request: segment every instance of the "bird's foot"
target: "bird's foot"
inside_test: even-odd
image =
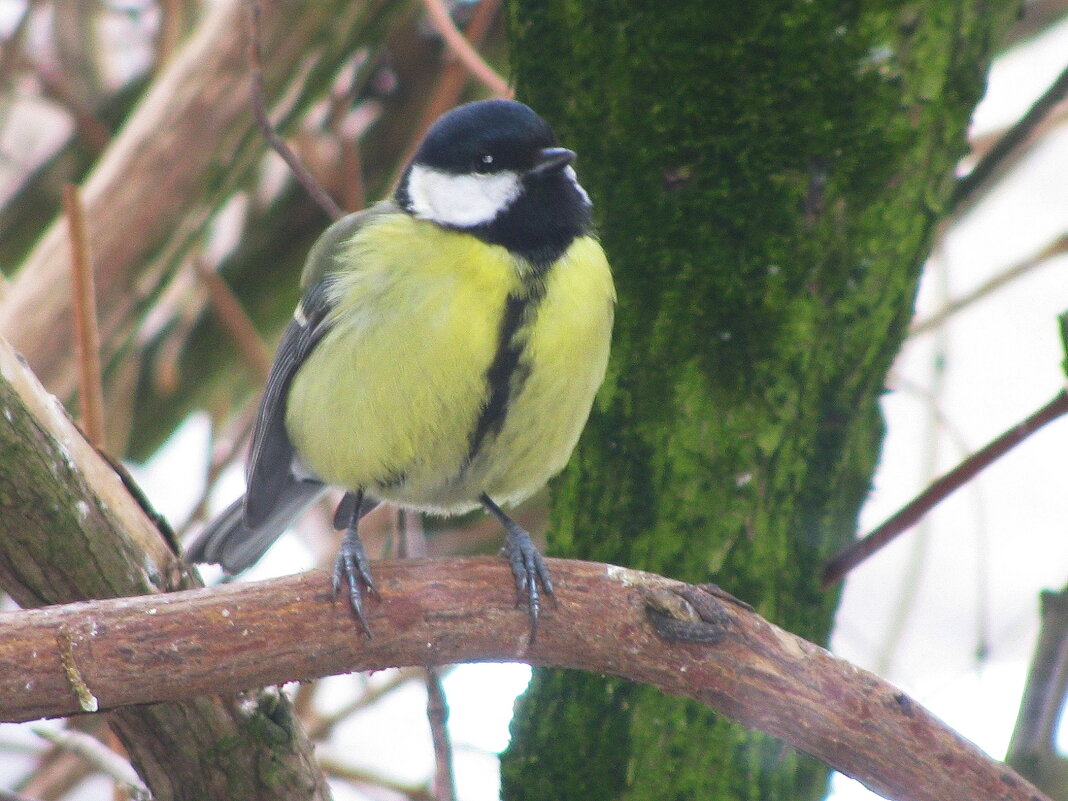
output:
[[[335,596],[341,592],[343,582],[347,585],[349,603],[361,626],[368,637],[372,635],[363,610],[363,588],[376,597],[380,597],[371,577],[368,558],[355,528],[350,526],[344,534],[334,567],[332,584]]]
[[[541,601],[539,583],[547,597],[553,597],[554,593],[552,582],[543,558],[532,541],[528,532],[520,526],[501,510],[499,506],[486,494],[481,494],[480,500],[485,509],[500,521],[506,530],[505,544],[502,552],[508,559],[513,573],[518,594],[518,602],[526,601],[530,618],[531,643],[535,642]]]
[[[508,528],[504,547],[501,552],[508,558],[515,581],[518,595],[517,605],[525,600],[528,608],[531,630],[531,642],[535,641],[541,604],[540,586],[546,596],[552,597],[554,592],[550,574],[542,556],[525,530],[513,523]]]

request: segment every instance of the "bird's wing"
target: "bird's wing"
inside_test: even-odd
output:
[[[330,328],[329,313],[331,309],[328,289],[332,270],[340,248],[372,218],[396,209],[392,204],[379,204],[372,208],[346,217],[335,223],[323,233],[309,252],[301,282],[305,293],[294,317],[284,332],[268,377],[253,433],[253,442],[248,465],[244,513],[245,525],[254,528],[270,516],[286,485],[294,480],[293,469],[295,451],[285,426],[286,401],[293,378],[310,353]]]

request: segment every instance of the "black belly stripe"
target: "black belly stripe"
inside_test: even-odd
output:
[[[521,358],[526,342],[521,330],[525,321],[535,313],[537,304],[543,295],[542,284],[536,287],[527,287],[528,293],[524,295],[509,295],[506,302],[499,333],[497,350],[492,361],[485,374],[488,392],[488,397],[471,435],[465,466],[473,461],[486,438],[499,434],[506,417],[510,400],[517,394],[530,371],[528,366],[522,363]]]

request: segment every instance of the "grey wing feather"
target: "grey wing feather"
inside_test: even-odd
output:
[[[297,371],[329,328],[329,277],[335,266],[339,249],[371,218],[396,209],[390,204],[379,204],[371,209],[347,216],[330,226],[320,237],[310,251],[303,272],[301,284],[305,292],[297,315],[285,330],[269,375],[253,434],[253,442],[247,473],[247,487],[244,510],[246,526],[257,527],[270,515],[284,487],[294,479],[292,469],[295,452],[285,425],[286,401],[290,385]]]
[[[284,333],[267,381],[253,433],[253,443],[246,475],[247,485],[244,508],[245,522],[250,527],[257,527],[271,514],[283,487],[294,479],[292,470],[295,452],[285,425],[286,399],[292,380],[308,355],[329,327],[324,318],[329,310],[325,302],[325,285],[319,284],[302,302],[302,309],[307,317],[303,320],[292,320]]]
[[[381,203],[370,209],[345,217],[326,230],[309,253],[302,278],[302,287],[305,291],[298,314],[285,330],[269,374],[253,433],[253,442],[248,465],[246,494],[206,527],[185,550],[186,562],[217,562],[231,572],[239,572],[254,563],[301,512],[326,490],[322,483],[293,473],[295,450],[285,426],[286,398],[293,379],[302,364],[329,328],[329,279],[340,247],[371,218],[398,210],[391,203]]]
[[[285,429],[285,397],[292,379],[300,365],[325,331],[317,332],[311,319],[305,325],[294,319],[286,329],[270,372],[253,433],[253,444],[248,467],[246,493],[207,526],[184,551],[184,560],[191,563],[207,562],[220,564],[230,573],[240,572],[256,562],[297,516],[325,491],[323,483],[295,476],[291,470],[296,453]],[[326,315],[324,310],[317,315],[320,321]]]

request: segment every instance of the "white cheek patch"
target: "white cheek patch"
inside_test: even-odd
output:
[[[588,195],[582,186],[578,182],[576,173],[573,167],[569,165],[564,168],[564,174],[570,181],[582,199],[585,205],[590,206],[592,204]]]
[[[416,164],[410,172],[407,189],[411,209],[416,217],[455,227],[471,227],[490,222],[519,196],[522,187],[519,175],[510,171],[488,174],[452,174]]]

